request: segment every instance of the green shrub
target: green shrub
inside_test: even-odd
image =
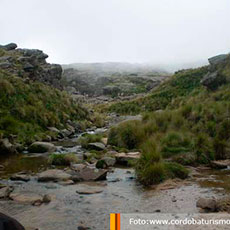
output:
[[[172,157],[172,161],[178,163],[182,165],[186,165],[195,166],[196,164],[196,156],[192,153],[194,152],[188,152],[186,153],[178,154]]]
[[[144,133],[141,127],[141,121],[135,121],[131,120],[131,121],[122,122],[122,123],[115,127],[111,128],[108,136],[108,144],[117,146],[121,148],[134,149],[138,148],[139,146],[142,142],[144,135]]]
[[[227,146],[226,140],[223,140],[222,138],[222,140],[217,137],[214,140],[214,145],[215,159],[217,160],[221,160],[226,159],[227,155],[227,154],[226,150]]]
[[[165,162],[164,167],[165,165],[165,169],[167,173],[167,177],[172,178],[178,178],[183,179],[187,178],[189,173],[188,169],[187,169],[183,166],[180,164],[173,162]]]
[[[170,132],[162,139],[161,143],[162,147],[161,153],[162,152],[163,157],[167,158],[179,153],[189,152],[190,151],[192,147],[191,138],[187,137],[184,133],[183,136],[181,133],[175,132]]]
[[[47,127],[53,126],[59,128],[63,128],[71,117],[72,121],[89,120],[89,113],[85,108],[78,104],[66,93],[49,86],[42,83],[31,81],[24,81],[23,77],[20,78],[0,69],[0,129],[6,137],[13,133],[18,136],[18,141],[24,143],[33,141],[35,135],[42,135],[39,133],[44,133],[47,131]]]
[[[194,151],[196,155],[197,159],[197,162],[206,164],[207,163],[211,160],[214,160],[214,152],[213,147],[208,136],[206,134],[202,133],[200,134],[199,134],[195,140],[194,147]]]
[[[73,163],[78,163],[79,161],[77,156],[75,156],[77,155],[73,153],[69,153],[67,154],[53,154],[49,156],[49,163],[53,165],[62,166],[70,166],[72,162]]]
[[[82,147],[86,149],[88,148],[88,144],[91,143],[97,142],[101,142],[101,140],[103,136],[102,134],[86,134],[82,136],[79,140]]]
[[[157,184],[161,182],[166,178],[166,174],[164,166],[164,163],[160,162],[156,162],[156,163],[144,165],[143,166],[139,168],[139,167],[136,168],[136,172],[138,180],[143,184],[147,186],[150,185]]]

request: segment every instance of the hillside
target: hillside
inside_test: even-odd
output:
[[[49,127],[54,127],[61,130],[70,129],[81,128],[81,122],[89,121],[88,111],[80,105],[74,102],[73,99],[65,92],[58,89],[62,88],[60,82],[62,70],[60,65],[48,64],[45,60],[48,56],[41,51],[37,50],[17,49],[15,44],[8,44],[10,45],[0,47],[0,137],[5,138],[13,137],[14,141],[23,144],[28,144],[34,141],[49,139],[57,134],[50,131]]]
[[[220,55],[209,59],[210,65],[198,69],[179,71],[166,82],[161,85],[151,94],[143,98],[134,101],[114,104],[110,108],[110,110],[123,113],[143,113],[143,121],[130,121],[114,127],[110,131],[108,142],[120,148],[135,149],[142,149],[143,153],[136,167],[136,171],[140,181],[146,184],[158,183],[167,177],[164,170],[168,167],[167,162],[171,161],[185,165],[212,164],[212,160],[222,160],[230,158],[230,73],[230,55]],[[176,165],[175,170],[179,170],[180,165]]]
[[[103,95],[115,97],[115,96],[122,95],[124,96],[142,93],[146,93],[158,85],[166,78],[170,75],[163,70],[157,69],[148,65],[141,64],[119,63],[107,62],[109,63],[80,63],[65,65],[63,65],[64,70],[63,77],[63,83],[68,92],[69,91],[75,94],[87,94],[90,96],[99,96]]]
[[[173,76],[169,78],[150,93],[143,97],[134,100],[117,103],[112,104],[108,109],[111,112],[115,112],[121,114],[137,114],[143,112],[160,110],[168,108],[176,108],[180,105],[187,102],[188,98],[200,94],[205,91],[206,88],[203,86],[206,84],[210,85],[210,89],[213,89],[226,80],[229,82],[230,76],[230,65],[229,56],[221,55],[216,57],[209,59],[210,65],[195,69],[181,70],[176,72]],[[217,58],[218,62],[213,61]],[[222,61],[223,56],[226,58]],[[203,83],[201,80],[204,78]],[[204,80],[206,76],[207,80]]]

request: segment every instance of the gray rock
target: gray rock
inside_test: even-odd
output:
[[[226,60],[229,56],[228,54],[220,54],[222,55],[218,55],[210,58],[208,60],[211,65],[215,65],[225,62]]]
[[[59,184],[63,186],[72,185],[74,184],[74,181],[70,180],[66,180],[68,181],[60,181]]]
[[[27,62],[23,65],[23,69],[26,71],[30,72],[34,70],[35,66],[34,66],[28,62]]]
[[[201,81],[201,84],[208,88],[208,89],[213,90],[217,89],[219,86],[226,83],[226,78],[217,72],[213,72],[211,73],[207,73],[203,78]]]
[[[96,164],[96,168],[102,168],[102,169],[110,167],[115,165],[116,163],[116,159],[111,157],[103,157],[102,159],[98,160]]]
[[[74,182],[87,181],[93,181],[106,180],[107,172],[107,170],[102,169],[98,169],[86,167],[87,168],[85,168],[78,172],[74,172],[71,178]]]
[[[210,166],[215,169],[224,169],[228,168],[229,165],[230,167],[230,160],[228,159],[226,160],[222,160],[212,161],[210,162]]]
[[[5,62],[6,61],[10,62],[14,60],[13,59],[11,56],[3,56],[1,57],[0,58],[0,62]]]
[[[1,62],[0,64],[0,68],[5,69],[6,69],[10,68],[14,65],[8,61],[4,61],[6,62]]]
[[[2,213],[0,213],[1,224],[2,223],[4,223],[4,225],[2,228],[1,226],[1,230],[25,230],[25,229],[17,220]],[[2,226],[2,224],[0,225]],[[7,227],[4,227],[5,226]]]
[[[15,202],[27,204],[32,204],[32,205],[38,202],[41,203],[42,203],[43,197],[40,195],[27,192],[19,192],[21,193],[16,192],[12,192],[9,196],[11,200],[15,201]]]
[[[13,190],[13,188],[8,186],[7,186],[0,188],[0,199],[8,198],[10,194]]]
[[[199,198],[199,199],[196,204],[196,206],[205,210],[206,211],[211,212],[215,212],[217,208],[217,203],[215,199]]]
[[[34,142],[33,145],[32,143],[28,149],[29,152],[32,153],[38,153],[53,152],[56,150],[56,146],[55,148],[54,144],[46,142]]]
[[[140,152],[130,152],[128,153],[118,153],[115,155],[116,159],[116,164],[124,165],[128,165],[129,161],[136,160],[138,160],[139,159],[141,155]]]
[[[69,174],[68,174],[62,170],[54,169],[50,169],[52,170],[47,170],[43,172],[38,175],[38,180],[39,182],[43,182],[56,181],[54,182],[62,181],[66,181],[71,179],[71,175]]]
[[[6,45],[1,46],[3,45],[0,45],[0,48],[2,48],[8,51],[13,50],[17,48],[17,44],[13,43],[10,43]]]
[[[42,199],[43,203],[50,203],[52,201],[52,197],[49,195],[47,194],[43,196],[43,201]]]
[[[14,145],[9,142],[9,139],[5,138],[4,139],[0,139],[0,154],[16,154],[17,152],[17,151]]]
[[[83,185],[78,185],[78,187],[76,191],[78,194],[88,195],[93,194],[99,193],[103,192],[103,188],[94,186],[90,186],[82,184]]]
[[[64,137],[69,137],[74,133],[72,131],[67,129],[63,129],[62,131],[61,129],[60,135]]]
[[[100,151],[102,150],[106,150],[104,149],[106,148],[104,144],[100,142],[96,142],[94,143],[89,143],[88,145],[88,149]]]
[[[48,130],[54,133],[58,133],[56,134],[60,133],[60,130],[55,127],[48,127]]]
[[[30,181],[30,177],[28,175],[24,174],[15,174],[13,175],[9,178],[13,181],[22,181],[26,182]]]
[[[72,164],[71,167],[72,170],[76,171],[80,171],[85,168],[88,167],[84,164]]]
[[[103,157],[102,160],[104,160],[107,166],[110,167],[115,165],[116,161],[116,159],[111,157]]]

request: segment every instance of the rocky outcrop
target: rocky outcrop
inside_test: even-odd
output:
[[[227,77],[224,70],[230,67],[228,67],[230,63],[230,55],[228,54],[224,54],[216,56],[213,57],[208,59],[208,60],[210,64],[209,68],[209,72],[205,75],[201,81],[202,86],[203,85],[210,90],[215,90],[220,86],[226,83],[227,81]]]
[[[208,60],[211,65],[217,65],[226,61],[229,55],[227,54],[220,54],[222,55],[218,55],[210,58]]]
[[[208,89],[213,90],[217,89],[220,86],[226,82],[226,78],[217,71],[216,72],[210,73],[210,72],[206,74],[202,80],[201,79],[201,84],[208,88]]]
[[[28,149],[29,152],[32,153],[38,153],[53,152],[56,150],[56,146],[55,148],[54,144],[46,142],[36,142],[32,143]]]
[[[60,82],[62,75],[62,69],[61,65],[54,64],[50,64],[46,62],[48,55],[37,49],[17,49],[17,45],[15,43],[11,43],[4,46],[0,45],[0,68],[8,71],[23,78],[42,82],[53,86],[62,90],[62,86]]]
[[[10,43],[6,45],[0,45],[0,49],[1,48],[8,51],[13,50],[15,50],[17,48],[17,44],[14,43]]]
[[[82,64],[78,64],[63,65],[63,82],[67,91],[73,94],[79,94],[93,96],[100,96],[105,95],[109,98],[111,97],[133,95],[137,93],[143,93],[148,91],[160,84],[162,81],[168,77],[167,73],[163,71],[158,71],[154,69],[154,67],[139,64],[119,63],[94,63]]]

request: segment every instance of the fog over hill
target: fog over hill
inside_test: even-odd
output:
[[[135,94],[144,93],[150,90],[160,84],[164,79],[170,75],[169,73],[164,70],[160,68],[156,68],[148,64],[136,64],[117,62],[107,62],[103,63],[76,63],[67,65],[63,65],[64,72],[63,73],[63,83],[67,91],[76,94],[103,95],[117,96],[120,95],[130,95]]]

